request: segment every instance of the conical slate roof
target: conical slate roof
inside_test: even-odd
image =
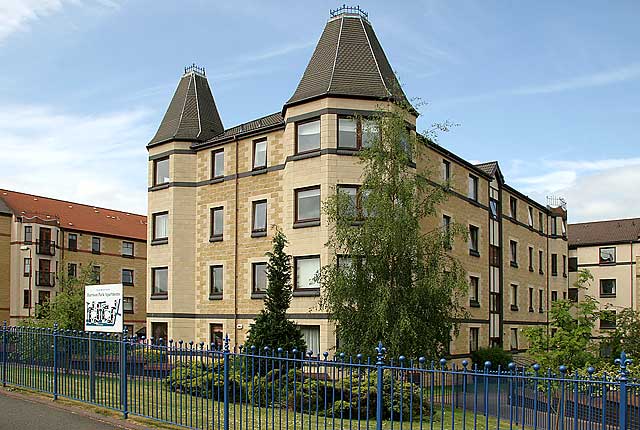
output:
[[[150,142],[149,146],[166,141],[176,139],[198,141],[205,141],[225,131],[216,107],[208,82],[202,70],[194,67],[188,67],[180,81],[157,132]]]
[[[285,105],[285,109],[294,104],[324,96],[331,96],[403,101],[407,100],[368,19],[360,13],[343,13],[330,19],[326,25],[309,63],[295,92]]]

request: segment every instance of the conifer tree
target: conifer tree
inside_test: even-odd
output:
[[[267,288],[264,308],[251,326],[246,344],[247,348],[255,345],[258,351],[262,351],[264,347],[277,348],[283,348],[286,352],[295,349],[299,351],[305,351],[306,347],[302,333],[296,325],[286,317],[286,313],[289,308],[292,295],[291,280],[291,267],[290,258],[284,250],[288,243],[287,238],[281,230],[276,229],[273,239],[272,251],[266,253],[268,258],[267,271],[268,284]]]

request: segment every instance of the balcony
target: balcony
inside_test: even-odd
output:
[[[36,253],[42,255],[54,256],[55,254],[55,243],[54,241],[42,240],[38,240],[36,246]]]
[[[55,274],[54,272],[50,272],[36,271],[36,286],[50,287],[54,287],[55,285]]]

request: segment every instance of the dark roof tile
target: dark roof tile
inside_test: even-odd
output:
[[[193,148],[218,142],[238,136],[245,135],[243,134],[257,133],[264,129],[270,129],[271,127],[284,126],[284,120],[280,112],[277,112],[227,129],[222,133],[204,142],[192,145]]]
[[[625,242],[638,241],[640,238],[640,218],[633,218],[629,219],[625,219],[601,221],[572,224],[568,224],[568,238],[569,246],[583,246]]]

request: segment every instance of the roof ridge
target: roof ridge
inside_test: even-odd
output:
[[[364,22],[362,18],[360,18],[360,20],[363,32],[367,41],[368,46],[377,69],[378,73],[379,76],[386,91],[389,96],[392,96],[392,94],[388,87],[386,82],[383,76],[379,66],[378,61],[371,45],[371,42],[368,35],[366,30],[364,27]]]
[[[335,74],[335,70],[338,56],[338,51],[339,53],[341,39],[343,26],[344,24],[344,15],[339,18],[341,19],[340,30],[338,36],[334,58],[332,69],[331,77],[330,77],[326,93],[330,92],[333,80]]]
[[[80,203],[67,200],[58,199],[58,198],[44,196],[5,189],[0,189],[0,199],[2,199],[2,193],[6,192],[11,193],[19,194],[24,196],[28,196],[56,201],[64,203],[92,208],[106,210],[121,213],[127,215],[132,215],[146,218],[148,216],[128,211],[125,211],[98,206],[84,203]],[[4,202],[8,205],[8,203]]]
[[[632,217],[628,218],[620,218],[605,220],[586,221],[570,223],[567,225],[579,225],[590,224],[603,223],[610,222],[631,221],[640,221],[640,217]]]

